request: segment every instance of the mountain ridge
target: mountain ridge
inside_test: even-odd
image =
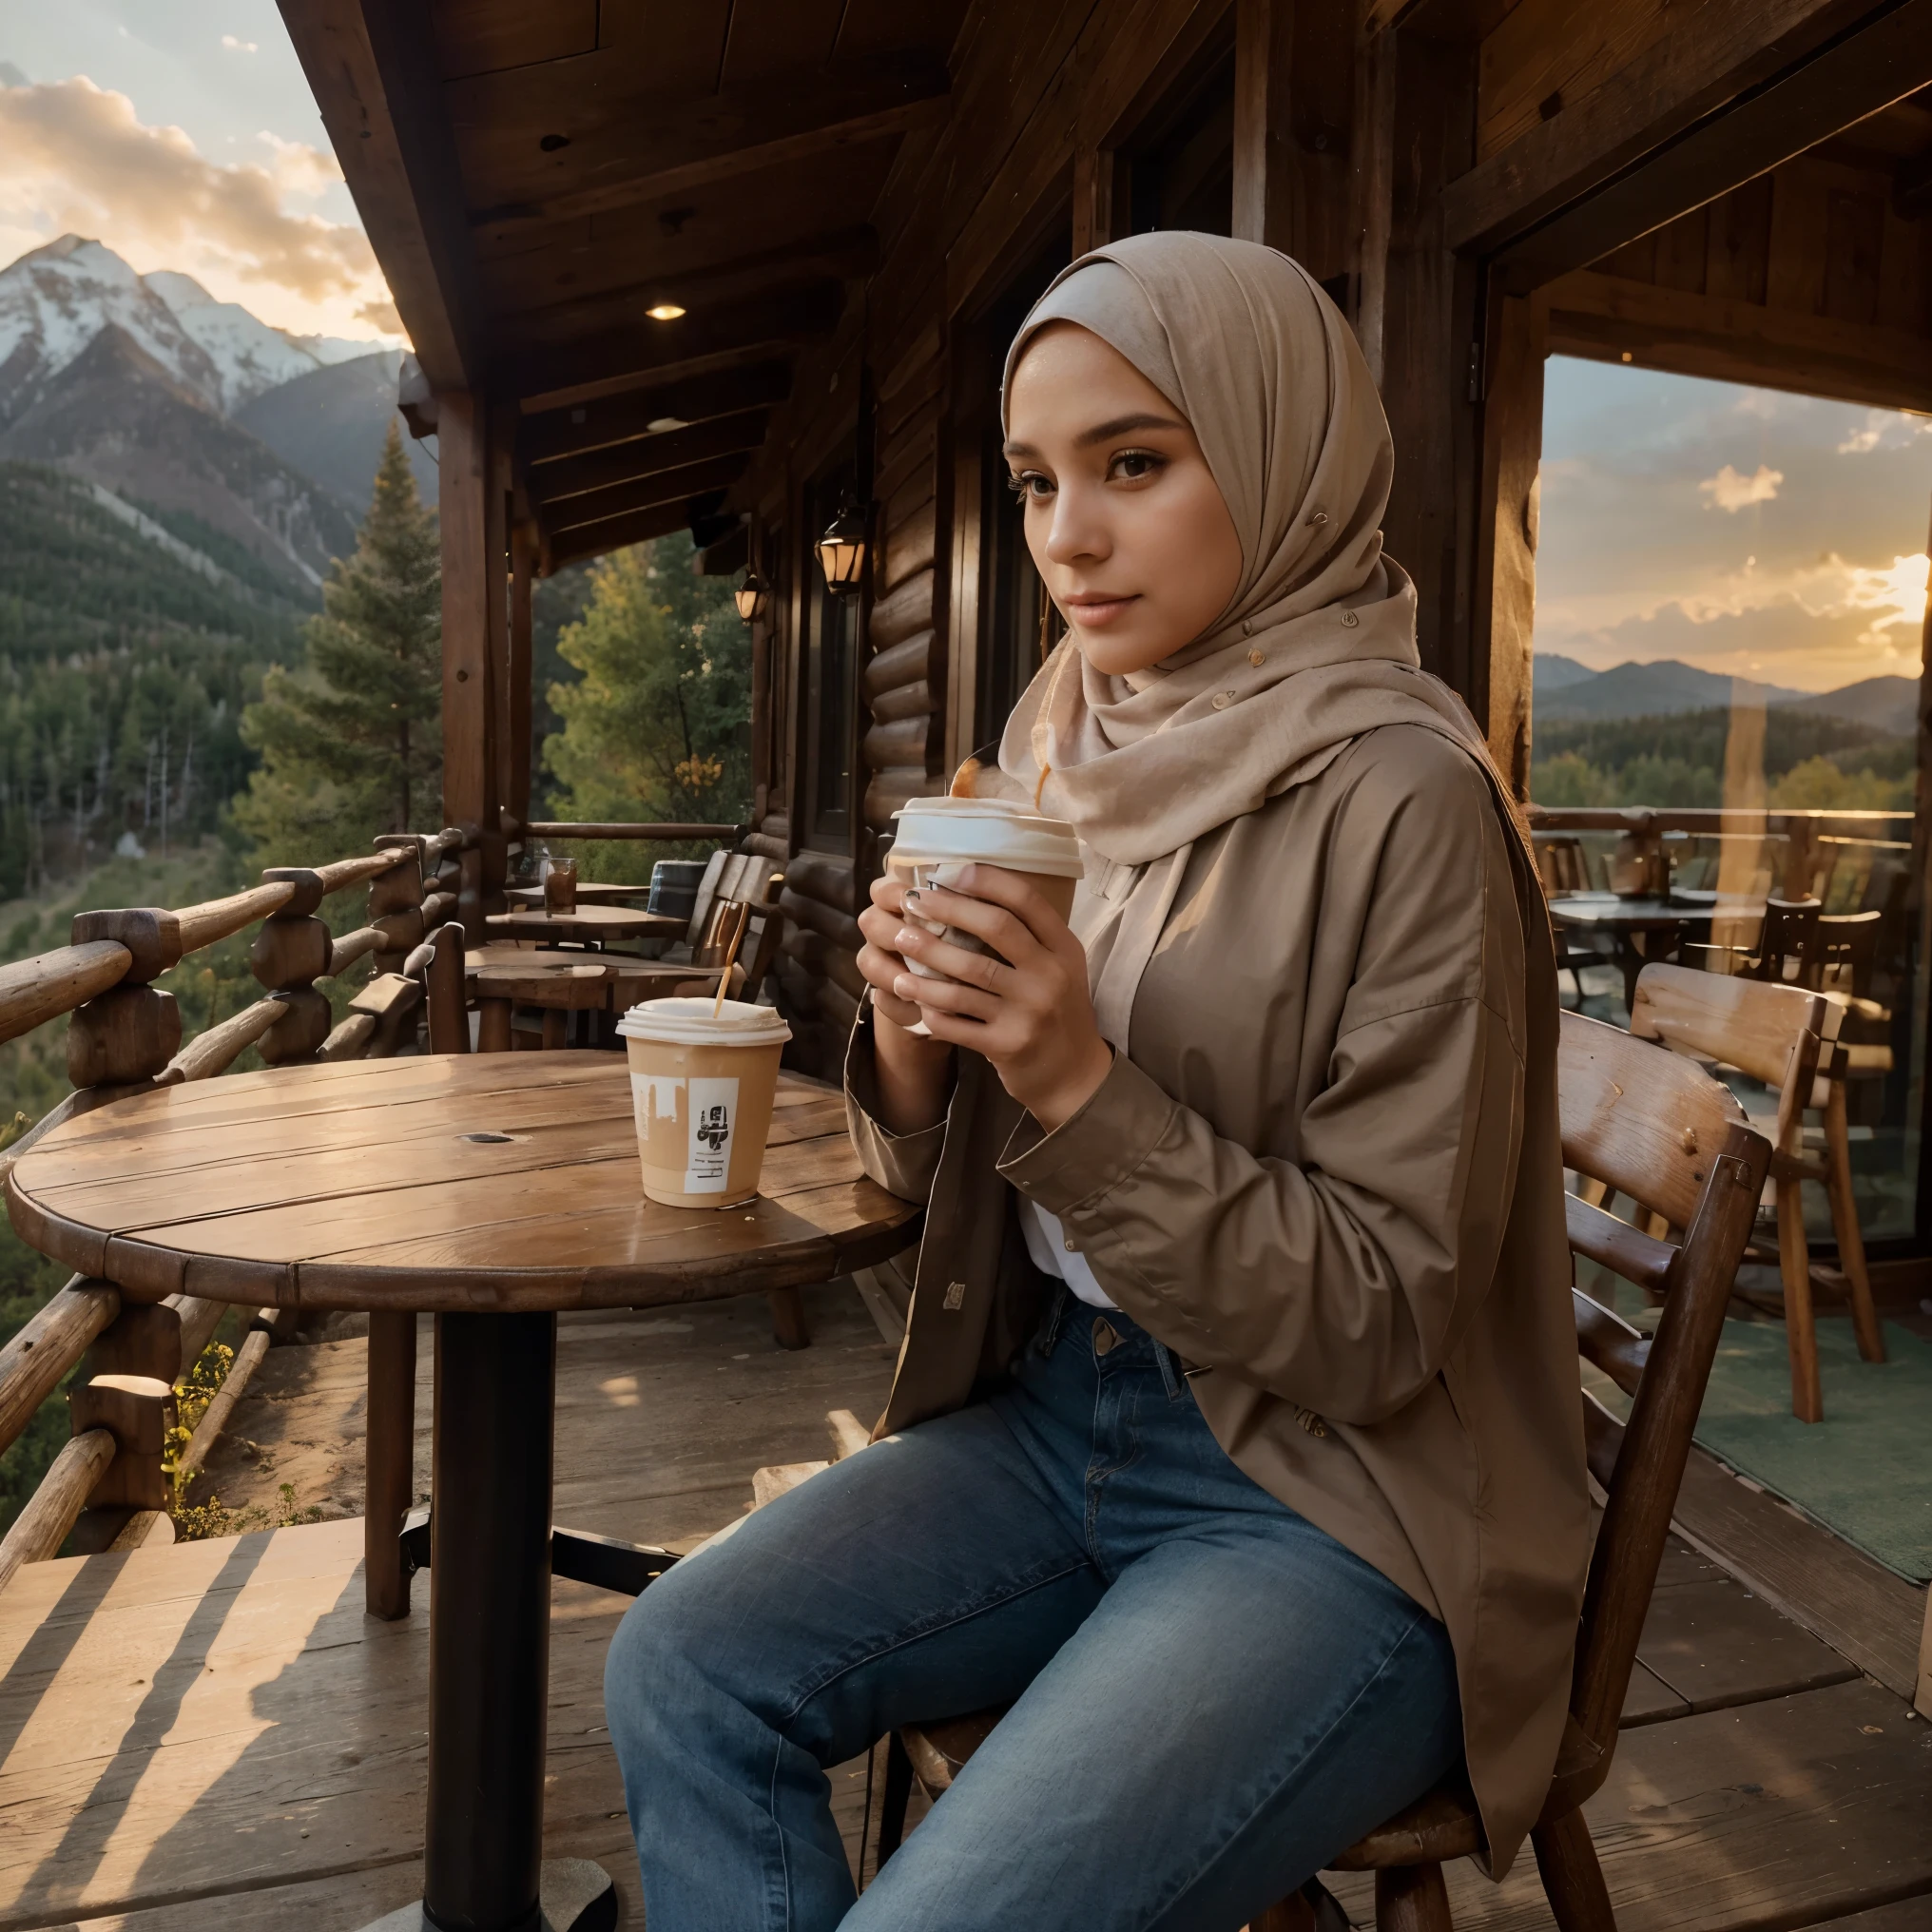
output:
[[[1816,693],[1707,671],[1677,660],[1630,661],[1598,672],[1572,659],[1539,652],[1533,663],[1533,696],[1536,718],[1548,723],[1671,716],[1699,710],[1729,709],[1747,688],[1754,702],[1853,722],[1896,736],[1908,736],[1917,728],[1918,681],[1895,676],[1871,677],[1830,691]]]

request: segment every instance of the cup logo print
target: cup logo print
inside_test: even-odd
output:
[[[692,1193],[723,1192],[726,1188],[733,1133],[739,1110],[739,1078],[692,1076],[688,1081],[688,1143],[684,1188]]]

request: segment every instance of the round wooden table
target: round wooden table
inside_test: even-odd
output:
[[[1609,933],[1615,943],[1617,959],[1624,976],[1627,1010],[1633,1008],[1635,982],[1646,963],[1673,956],[1687,931],[1710,925],[1714,914],[1710,906],[1654,897],[1623,897],[1603,891],[1555,897],[1547,902],[1553,919],[1570,928]]]
[[[545,1009],[545,1046],[561,1049],[569,1013],[579,1011],[621,1013],[647,999],[670,995],[681,986],[714,991],[720,968],[641,959],[623,955],[487,945],[465,955],[466,984],[479,1006],[478,1048],[486,1053],[512,1048],[512,1008],[518,1004]]]
[[[783,1076],[757,1201],[732,1210],[677,1210],[643,1198],[627,1061],[612,1054],[577,1053],[409,1058],[271,1070],[166,1088],[67,1121],[15,1163],[7,1180],[8,1209],[21,1236],[79,1272],[114,1281],[136,1302],[181,1292],[253,1306],[365,1309],[413,1338],[415,1311],[436,1313],[437,1406],[434,1454],[430,1729],[424,1904],[433,1923],[503,1932],[534,1924],[538,1894],[566,1913],[555,1932],[609,1912],[609,1882],[580,1861],[541,1868],[550,1575],[563,1574],[635,1589],[674,1558],[551,1528],[555,1310],[658,1305],[822,1282],[897,1252],[916,1235],[917,1211],[861,1175],[835,1089]],[[396,1535],[371,1503],[371,1546]]]
[[[508,939],[601,941],[649,938],[676,938],[684,937],[688,922],[670,916],[617,905],[585,904],[570,912],[551,912],[535,907],[489,916],[485,924],[493,937]]]

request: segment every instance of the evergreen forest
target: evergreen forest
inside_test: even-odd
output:
[[[243,888],[262,865],[316,863],[365,849],[378,833],[440,824],[440,579],[435,512],[423,506],[393,429],[356,550],[304,600],[239,544],[189,514],[115,501],[50,468],[0,463],[0,958],[13,960],[66,944],[73,913],[92,906],[188,904]],[[738,820],[749,813],[749,642],[724,582],[692,575],[688,539],[672,537],[540,582],[533,604],[533,791],[543,817]],[[0,1148],[17,1137],[67,1093],[64,1026],[55,1022],[0,1047]],[[186,959],[159,982],[178,999],[187,1038],[239,1011],[256,996],[244,933]],[[1,1534],[68,1436],[64,1396],[55,1394],[0,1462]],[[66,1277],[0,1223],[0,1344],[11,1337]],[[586,855],[603,877],[643,877],[667,848],[605,843]],[[326,908],[344,927],[361,923],[354,894]],[[357,968],[331,994],[344,1008],[367,968]]]

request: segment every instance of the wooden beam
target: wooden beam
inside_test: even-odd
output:
[[[694,497],[727,488],[748,468],[749,454],[740,454],[716,457],[566,498],[544,507],[544,522],[554,542],[577,528],[643,508],[668,503],[684,503]]]
[[[1073,189],[1072,256],[1074,260],[1116,237],[1115,201],[1121,174],[1118,156],[1113,150],[1083,145],[1076,147],[1073,160]]]
[[[509,601],[508,692],[506,743],[504,748],[501,802],[504,812],[521,827],[527,825],[530,815],[534,747],[531,741],[532,706],[531,595],[539,553],[539,535],[533,521],[524,517],[512,524],[511,534],[511,570]]]
[[[718,310],[611,332],[559,348],[531,351],[505,358],[496,375],[509,392],[523,397],[526,409],[565,405],[576,392],[639,387],[665,380],[723,357],[759,358],[776,350],[829,337],[844,308],[845,291],[841,282],[822,281]]]
[[[520,308],[503,320],[506,351],[530,350],[619,328],[647,330],[650,309],[669,302],[692,312],[744,304],[778,288],[823,279],[848,280],[871,274],[878,264],[879,243],[875,229],[862,225],[759,251],[700,272],[666,276],[534,309]]]
[[[674,431],[652,431],[652,423],[668,422],[680,429],[743,411],[783,402],[790,395],[793,375],[787,362],[773,360],[688,378],[655,388],[628,392],[525,417],[519,435],[519,454],[532,466],[531,476],[543,464],[573,458],[588,452]]]
[[[429,7],[423,0],[279,0],[280,8],[365,230],[418,360],[435,392],[471,387],[482,372],[481,306],[473,245],[464,220],[461,173],[442,98]]]
[[[1408,570],[1417,586],[1419,638],[1423,665],[1457,688],[1478,720],[1488,716],[1486,652],[1473,639],[1480,358],[1480,272],[1448,248],[1442,223],[1442,186],[1469,165],[1474,142],[1477,49],[1420,41],[1401,30],[1383,37],[1376,58],[1394,62],[1381,84],[1391,90],[1374,125],[1389,149],[1363,157],[1365,172],[1388,186],[1381,216],[1386,243],[1375,266],[1380,312],[1375,333],[1381,391],[1399,455],[1384,528],[1389,554]]]
[[[943,63],[925,54],[887,55],[777,73],[713,97],[671,99],[627,85],[638,67],[636,50],[608,49],[450,85],[451,108],[471,163],[471,179],[490,183],[493,202],[472,215],[477,224],[567,222],[703,187],[756,169],[804,163],[834,149],[883,139],[944,113],[950,82]]]
[[[1346,0],[1237,0],[1232,233],[1286,252],[1331,289],[1350,273],[1354,250],[1349,217],[1351,123],[1358,52],[1357,8]]]
[[[564,499],[641,478],[708,458],[754,450],[763,443],[771,411],[756,408],[664,434],[625,442],[536,468],[530,473],[531,494],[547,507],[553,522],[562,512]]]
[[[1932,412],[1932,342],[1916,334],[1637,282],[1591,270],[1577,270],[1548,284],[1550,351],[1613,362],[1628,358],[1642,366],[1896,409]]]
[[[1547,310],[1541,292],[1531,296],[1494,296],[1490,304],[1487,380],[1481,417],[1482,460],[1478,531],[1477,649],[1486,657],[1488,681],[1487,736],[1492,753],[1519,802],[1529,796],[1533,643]]]
[[[501,561],[491,559],[491,482],[487,409],[473,393],[454,390],[438,396],[438,430],[443,679],[443,818],[445,823],[494,834],[498,817],[496,734],[493,676],[496,655],[491,606],[502,613],[501,594],[491,598],[492,576],[501,581]],[[473,848],[463,852],[458,914],[473,943],[485,939],[482,853]]]
[[[1467,253],[1508,257],[1513,280],[1521,287],[1587,262],[1763,171],[1932,80],[1932,0],[1907,0],[1855,34],[1832,41],[1870,8],[1870,0],[1758,0],[1753,6],[1699,8],[1575,106],[1564,108],[1453,183],[1443,195],[1445,228],[1451,245]]]
[[[650,507],[567,532],[550,544],[547,574],[577,563],[638,543],[649,541],[688,528],[688,512],[683,504],[668,504]]]

